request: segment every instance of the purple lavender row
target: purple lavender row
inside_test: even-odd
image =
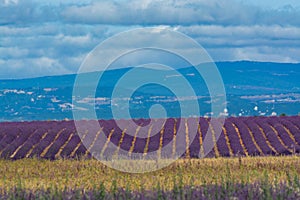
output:
[[[276,154],[276,150],[274,149],[273,151],[272,147],[273,147],[271,143],[271,147],[267,142],[267,140],[263,137],[263,133],[261,133],[261,132],[258,125],[254,121],[255,118],[250,117],[246,117],[244,122],[252,133],[258,145],[262,150],[265,155],[274,155]]]
[[[282,138],[282,140],[288,148],[295,150],[297,152],[299,152],[300,148],[299,149],[298,144],[295,140],[294,137],[289,135],[287,131],[284,128],[280,122],[278,117],[272,117],[267,119],[268,124],[276,130],[281,138]]]
[[[228,146],[226,142],[224,131],[222,130],[221,134],[218,140],[217,141],[217,147],[220,154],[220,156],[227,157],[231,156],[230,155],[230,152]]]
[[[14,153],[18,148],[20,146],[29,138],[31,134],[35,134],[35,130],[31,128],[27,129],[17,127],[17,129],[20,133],[13,141],[2,150],[1,156],[4,157],[8,157]]]
[[[19,150],[14,157],[14,159],[18,159],[26,157],[27,154],[31,152],[29,151],[36,146],[35,145],[39,143],[43,136],[44,135],[47,133],[47,129],[44,127],[40,127],[42,128],[38,128],[34,134],[29,137],[31,138],[29,138],[25,141],[23,145]],[[31,154],[30,157],[34,156],[38,157],[40,155],[35,155]]]
[[[0,156],[6,158],[7,156],[7,155],[4,151],[4,155],[3,152],[7,146],[8,148],[13,142],[14,141],[15,141],[19,134],[19,129],[14,127],[6,127],[5,132],[3,133],[4,135],[1,140],[0,143]]]
[[[135,129],[131,129],[131,132],[126,132],[124,137],[122,137],[123,131],[117,126],[116,121],[110,120],[93,121],[99,126],[89,126],[90,121],[79,121],[80,128],[76,127],[72,121],[31,122],[13,123],[0,123],[0,152],[2,157],[6,157],[20,158],[28,156],[40,156],[46,158],[53,159],[58,154],[64,157],[73,157],[79,155],[90,155],[87,149],[99,152],[103,150],[105,155],[112,155],[118,145],[126,152],[131,151],[134,153],[144,153],[148,138],[145,137],[147,130],[138,131],[136,136]],[[235,128],[231,123],[234,123],[238,129],[244,145],[250,155],[258,155],[259,151],[255,145],[249,131],[253,134],[254,139],[264,155],[275,154],[291,154],[293,150],[297,153],[300,152],[299,144],[300,142],[300,130],[298,127],[300,117],[247,117],[245,118],[228,118],[225,123],[225,127],[233,153],[243,155],[243,148],[241,144]],[[188,128],[188,134],[183,126],[179,131],[179,124],[185,126],[185,119],[175,119],[169,119],[165,122],[163,136],[160,131],[153,133],[149,140],[149,144],[147,152],[157,151],[162,146],[173,144],[176,135],[175,153],[186,149],[187,141],[191,144],[183,156],[198,157],[200,150],[200,133],[204,141],[207,133],[211,133],[208,123],[211,119],[199,118],[187,118]],[[216,146],[221,156],[229,156],[229,151],[224,132],[222,131]],[[135,120],[139,126],[145,126],[150,120]],[[173,155],[173,149],[169,148],[167,153],[166,151],[162,157]],[[85,147],[82,143],[79,135],[82,137],[87,130],[88,133],[84,140]],[[211,149],[207,156],[210,157],[215,157],[215,151]],[[129,121],[119,119],[118,123],[122,123],[126,126]],[[194,129],[199,119],[200,131]],[[108,138],[114,146],[106,145]],[[99,137],[99,128],[103,129],[100,135],[105,137]],[[120,145],[121,136],[123,140]],[[174,125],[177,125],[174,132]]]
[[[200,131],[202,135],[203,141],[203,143],[206,139],[208,133],[210,133],[209,130],[209,125],[210,119],[205,119],[207,118],[200,117],[199,119]],[[204,144],[204,153],[206,156],[207,157],[214,157],[216,156],[215,153],[214,149],[206,149]]]
[[[293,116],[291,117],[284,117],[284,119],[286,119],[293,123],[300,131],[300,117],[298,116]]]
[[[170,118],[169,120],[168,118],[164,126],[164,131],[163,136],[162,147],[171,147],[173,145],[174,137],[174,126],[176,122],[175,119]],[[172,157],[172,148],[165,148],[162,157]],[[175,132],[177,130],[176,128]]]
[[[256,146],[255,145],[253,140],[250,134],[248,129],[244,123],[243,120],[243,118],[230,118],[231,122],[235,124],[239,130],[242,140],[243,141],[246,148],[250,156],[251,155],[260,155],[260,153]]]
[[[289,150],[283,146],[283,145],[280,141],[277,135],[270,126],[269,124],[263,122],[267,119],[265,118],[261,118],[264,120],[255,119],[255,121],[260,128],[261,126],[261,128],[265,134],[267,138],[278,153],[283,154],[290,154]]]
[[[189,130],[191,130],[192,129],[196,132],[192,133],[189,131],[189,135],[190,143],[191,144],[189,148],[189,153],[191,158],[197,158],[199,156],[200,150],[200,132],[198,131],[199,123],[199,119],[195,118],[192,118],[188,119]],[[193,126],[193,127],[189,127],[191,126]],[[196,126],[198,127],[195,127]]]
[[[67,133],[63,130],[68,129],[60,123],[60,124],[57,125],[59,126],[55,126],[50,129],[49,130],[43,139],[41,139],[32,151],[31,155],[30,156],[38,155],[39,156],[44,157],[44,155],[42,155],[45,151],[46,148],[54,142],[55,142],[56,137],[63,132]],[[46,129],[48,128],[46,127],[45,127]],[[51,156],[54,157],[54,155]]]
[[[300,129],[299,129],[294,125],[296,124],[294,124],[285,118],[279,118],[280,123],[287,129],[292,133],[297,143],[300,144]]]
[[[225,122],[224,126],[227,132],[228,137],[234,154],[237,155],[244,155],[244,151],[241,145],[236,131],[231,121],[227,119]]]

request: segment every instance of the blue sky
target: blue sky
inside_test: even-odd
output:
[[[80,4],[70,0],[63,1],[55,0],[51,1],[9,0],[0,0],[0,79],[32,77],[71,73],[75,74],[84,58],[97,44],[116,33],[138,27],[161,26],[179,31],[193,38],[204,47],[215,61],[232,61],[243,60],[300,63],[300,1],[296,0],[248,0],[196,0],[188,1],[182,0],[178,1],[170,0],[138,0],[128,1],[124,0],[114,1],[99,1],[83,0]]]

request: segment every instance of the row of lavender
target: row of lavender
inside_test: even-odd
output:
[[[5,158],[18,159],[28,157],[36,157],[52,159],[64,157],[66,158],[85,157],[91,157],[91,152],[95,151],[99,152],[103,155],[120,156],[123,154],[138,154],[142,157],[152,152],[159,152],[161,157],[174,157],[183,148],[183,157],[199,157],[203,156],[210,157],[227,156],[284,155],[288,155],[300,152],[300,117],[249,117],[227,118],[222,128],[222,132],[218,135],[216,128],[213,124],[211,119],[199,118],[177,119],[173,118],[156,120],[162,123],[162,128],[151,133],[151,130],[140,131],[142,127],[149,126],[149,120],[140,120],[136,121],[138,125],[136,131],[130,128],[122,129],[116,124],[122,124],[126,127],[128,121],[124,120],[117,121],[111,120],[100,120],[96,123],[100,126],[89,126],[91,121],[79,121],[77,124],[77,130],[73,121],[54,121],[32,122],[8,122],[0,123],[0,157]],[[205,141],[206,136],[210,137],[217,145],[205,152]],[[159,151],[168,144],[171,148],[163,152]],[[179,129],[179,124],[186,124],[185,128]],[[198,127],[192,128],[196,122]],[[114,145],[108,145],[109,142]]]

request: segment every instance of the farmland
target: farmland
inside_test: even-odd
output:
[[[93,150],[106,156],[105,159],[112,159],[112,156],[118,157],[123,152],[129,155],[137,153],[145,156],[149,153],[156,151],[161,154],[160,157],[165,158],[174,158],[180,147],[184,149],[182,157],[187,158],[210,157],[258,156],[279,155],[290,155],[300,153],[300,117],[245,117],[235,118],[231,117],[226,119],[220,134],[217,134],[211,119],[203,118],[181,118],[183,119],[170,118],[165,120],[161,119],[156,120],[157,124],[162,124],[161,128],[154,130],[151,126],[143,131],[138,131],[144,126],[149,125],[149,120],[144,119],[135,121],[138,125],[136,127],[126,127],[127,121],[123,120],[118,121],[110,120],[88,121],[79,121],[75,127],[74,121],[11,122],[1,123],[0,130],[0,157],[5,158],[15,159],[35,157],[48,159],[67,158],[79,158],[81,157],[90,158]],[[214,144],[211,149],[204,149],[204,143],[207,135],[211,137]],[[159,152],[164,146],[170,145],[169,152]],[[117,148],[111,148],[108,144],[109,141]],[[125,127],[122,131],[118,124],[123,124]],[[99,126],[90,126],[91,122],[94,124],[99,124]],[[194,134],[191,130],[197,131]],[[181,129],[178,128],[181,123]],[[193,127],[196,123],[197,127]]]
[[[52,199],[74,199],[78,198],[93,199],[228,199],[234,198],[239,199],[295,199],[300,198],[300,159],[298,155],[300,151],[300,117],[250,117],[226,118],[224,124],[219,120],[207,118],[182,118],[156,119],[155,122],[162,126],[158,129],[153,128],[147,119],[136,120],[136,126],[127,127],[129,121],[123,120],[116,121],[112,120],[86,121],[44,121],[22,122],[3,122],[0,126],[0,172],[1,176],[0,185],[0,197],[6,199],[24,198],[29,199],[41,198]],[[175,158],[180,149],[185,150],[174,163],[155,171],[144,173],[127,173],[113,169],[92,157],[99,154],[105,155],[104,159],[111,163],[119,159],[126,171],[130,171],[132,164],[144,166],[153,161],[147,155],[155,152],[156,158],[162,162]],[[210,149],[205,149],[205,142],[207,137],[211,138],[215,145]],[[216,129],[216,124],[221,126],[219,135]],[[170,151],[161,151],[168,144]],[[134,160],[125,160],[124,155]],[[88,126],[96,122],[99,126]],[[138,153],[141,157],[131,157]],[[114,144],[112,149],[109,143]]]

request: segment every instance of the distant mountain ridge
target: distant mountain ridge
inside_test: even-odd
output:
[[[227,97],[227,105],[228,115],[240,116],[257,115],[272,115],[284,113],[288,115],[297,115],[300,111],[300,64],[251,62],[247,61],[241,61],[239,62],[218,62],[216,63],[223,80]],[[51,76],[25,79],[7,80],[0,80],[0,106],[3,110],[0,114],[0,121],[37,120],[57,119],[72,118],[72,109],[74,109],[72,102],[72,94],[74,82],[76,78],[76,74],[69,75]],[[202,98],[197,99],[202,107],[201,116],[210,115],[210,96],[204,81],[195,68],[191,67],[187,67],[174,70],[166,71],[167,70],[159,71],[166,79],[170,80],[175,87],[182,88],[182,83],[178,82],[178,77],[174,74],[179,73],[195,87],[195,93]],[[100,118],[110,118],[111,94],[119,79],[133,68],[129,68],[109,70],[104,72],[100,83],[98,86],[95,96],[89,96],[88,98],[97,98],[98,102],[97,108],[101,114]],[[132,98],[133,112],[135,117],[149,117],[144,113],[152,104],[162,102],[170,102],[163,105],[167,107],[175,106],[176,98],[172,97],[172,94],[154,85],[145,90],[140,90],[135,93],[136,96]],[[94,83],[97,73],[91,72],[83,75],[87,81],[81,86],[88,94],[90,85]],[[158,69],[151,69],[147,68],[145,71],[148,77],[154,76]],[[125,85],[119,85],[122,89],[125,97],[132,89]],[[177,117],[179,113],[170,113],[171,117]],[[119,107],[126,101],[119,99]],[[83,97],[77,101],[87,103]]]
[[[225,86],[230,86],[226,88],[228,93],[236,93],[229,89],[236,85],[237,87],[246,86],[247,90],[252,88],[248,86],[255,86],[259,89],[273,90],[275,87],[277,93],[284,92],[300,92],[300,86],[299,82],[300,72],[300,63],[296,64],[290,63],[280,63],[260,62],[241,61],[237,62],[217,62],[216,65],[218,68],[223,79]],[[7,80],[1,80],[0,89],[15,88],[23,88],[38,87],[42,88],[59,86],[68,87],[72,87],[76,78],[76,74],[69,74],[67,75],[49,76],[25,79]],[[130,70],[131,66],[127,68],[109,70],[106,72],[110,76],[123,74]],[[193,67],[187,67],[175,70],[183,74],[190,74],[194,72]],[[86,74],[87,77],[94,76],[96,72],[91,72]],[[108,79],[107,85],[111,85]]]

